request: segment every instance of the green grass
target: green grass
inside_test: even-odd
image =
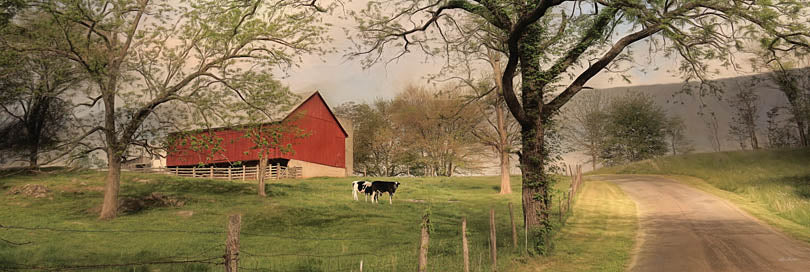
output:
[[[489,209],[495,207],[497,216],[499,269],[509,270],[522,265],[522,252],[512,247],[507,202],[514,203],[518,229],[522,229],[520,193],[505,196],[497,195],[499,181],[497,177],[412,178],[390,178],[402,183],[392,206],[384,196],[379,205],[352,201],[350,191],[351,178],[321,178],[273,181],[268,185],[268,198],[256,197],[255,185],[249,183],[180,178],[170,176],[123,173],[121,192],[124,197],[141,196],[156,192],[186,200],[186,206],[154,208],[120,216],[112,221],[97,221],[97,211],[102,199],[103,172],[86,170],[66,171],[57,169],[36,174],[0,173],[0,225],[79,230],[106,230],[130,232],[65,232],[45,230],[0,229],[0,238],[14,243],[31,242],[22,246],[0,241],[0,267],[58,267],[97,264],[139,263],[160,260],[196,259],[223,256],[227,215],[238,212],[243,215],[240,263],[241,267],[283,271],[340,271],[358,268],[362,258],[365,271],[413,271],[415,266],[421,216],[429,209],[432,223],[428,268],[433,271],[458,271],[461,267],[460,222],[463,215],[468,221],[472,271],[489,271],[488,259]],[[181,265],[137,265],[99,269],[105,271],[219,271],[221,266],[206,264]],[[52,190],[50,197],[37,199],[4,194],[12,187],[26,184],[44,184]],[[520,191],[520,177],[513,177],[514,192]],[[188,232],[142,232],[142,230],[175,230]],[[557,184],[557,188],[567,188],[567,180]],[[523,235],[520,231],[520,248],[524,248]],[[189,211],[194,213],[189,217],[181,214]]]
[[[634,202],[630,199],[614,184],[602,181],[587,181],[577,199],[573,209],[573,214],[568,220],[563,230],[556,239],[554,253],[549,257],[535,259],[514,271],[624,271],[629,264],[637,228],[636,209]]]
[[[802,240],[810,241],[810,150],[752,151],[694,154],[659,158],[617,167],[601,169],[594,174],[644,174],[675,175],[673,178],[729,200],[763,221],[775,226]]]

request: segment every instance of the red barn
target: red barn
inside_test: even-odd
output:
[[[286,122],[305,134],[303,137],[294,137],[285,132],[282,138],[282,146],[289,144],[292,148],[292,152],[282,152],[278,149],[270,151],[269,159],[272,164],[279,164],[290,167],[302,167],[302,177],[327,176],[341,176],[352,175],[352,166],[351,125],[345,120],[339,121],[320,94],[316,91],[307,97],[280,121],[266,125],[271,125]],[[167,167],[190,167],[200,165],[209,165],[226,166],[237,161],[247,165],[256,165],[258,161],[258,150],[253,140],[245,136],[245,132],[238,129],[225,127],[214,129],[210,132],[205,132],[186,134],[186,137],[211,137],[220,143],[216,148],[192,148],[189,141],[176,141],[174,146],[167,154]]]

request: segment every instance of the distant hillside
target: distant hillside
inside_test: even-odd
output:
[[[680,116],[687,125],[687,136],[692,142],[695,148],[695,152],[713,152],[711,142],[711,134],[706,122],[712,112],[717,116],[722,151],[739,150],[739,145],[728,137],[729,125],[733,112],[729,105],[728,100],[739,92],[742,86],[746,86],[754,76],[741,76],[710,81],[717,86],[721,86],[722,93],[700,95],[696,93],[688,94],[683,91],[687,86],[696,89],[697,84],[670,84],[648,85],[590,90],[592,92],[604,92],[611,98],[620,96],[629,91],[651,94],[655,102],[671,115]],[[759,83],[756,88],[756,92],[759,96],[759,124],[761,128],[759,139],[760,144],[767,145],[766,126],[766,112],[776,106],[787,106],[787,100],[784,94],[776,88],[773,82],[766,80]],[[583,163],[588,159],[577,152],[564,155],[565,160],[571,163]],[[765,78],[768,74],[760,74],[755,77]],[[581,99],[581,96],[575,96],[574,100]],[[586,170],[590,170],[590,166],[586,166]]]

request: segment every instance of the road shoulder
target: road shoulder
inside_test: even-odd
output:
[[[802,241],[806,243],[810,243],[810,228],[801,225],[777,215],[773,212],[768,210],[765,206],[751,201],[738,194],[720,189],[715,187],[701,179],[689,176],[673,175],[646,175],[651,176],[667,178],[700,190],[725,200],[743,210],[746,214],[772,228],[792,238]]]
[[[637,214],[635,203],[617,186],[613,183],[601,181],[586,181],[584,189],[577,199],[573,209],[574,214],[569,218],[560,235],[555,238],[555,248],[551,256],[531,259],[524,265],[518,267],[515,271],[624,271],[629,267],[631,255],[634,246],[638,227]]]

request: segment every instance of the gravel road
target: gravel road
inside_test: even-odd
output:
[[[704,192],[662,177],[626,175],[603,175],[594,178],[614,182],[637,204],[640,227],[635,251],[630,271],[794,271],[810,271],[810,245],[790,238],[757,220],[730,203],[724,200]]]

